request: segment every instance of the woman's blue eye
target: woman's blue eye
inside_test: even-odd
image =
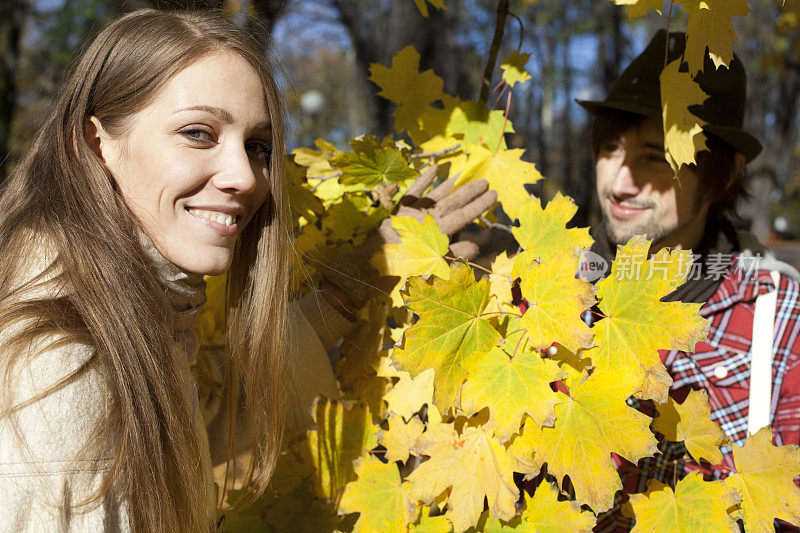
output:
[[[193,140],[204,141],[209,141],[213,140],[211,133],[205,130],[201,129],[191,129],[180,132],[185,136]]]
[[[261,158],[266,161],[270,160],[271,153],[272,151],[271,144],[263,141],[250,141],[245,144],[245,149],[255,157]]]

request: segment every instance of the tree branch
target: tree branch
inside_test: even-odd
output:
[[[508,0],[499,0],[497,10],[497,21],[488,59],[485,70],[481,86],[479,101],[484,103],[487,102],[490,88],[492,75],[494,70],[500,45],[504,34],[505,24],[509,10],[509,4]]]

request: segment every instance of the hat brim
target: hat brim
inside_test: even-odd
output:
[[[739,128],[706,124],[702,129],[716,136],[729,144],[737,151],[743,154],[748,163],[757,157],[763,148],[759,140],[747,132]],[[655,118],[661,118],[661,109],[656,109],[652,107],[633,102],[617,101],[592,101],[575,99],[574,101],[591,113],[596,114],[603,110],[617,110]]]

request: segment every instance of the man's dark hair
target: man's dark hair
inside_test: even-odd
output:
[[[704,189],[704,197],[710,200],[709,212],[723,215],[734,214],[738,202],[749,197],[746,187],[746,169],[735,175],[735,149],[729,144],[712,134],[706,132],[708,150],[704,150],[696,154],[697,165],[692,165],[698,173],[701,185]],[[640,126],[648,117],[633,113],[609,109],[602,109],[594,112],[594,121],[591,134],[592,151],[596,160],[602,146],[607,142],[620,138],[625,132]]]

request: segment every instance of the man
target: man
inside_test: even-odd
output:
[[[760,153],[761,143],[743,129],[746,83],[743,65],[736,56],[729,68],[716,69],[707,56],[705,69],[696,79],[709,97],[703,106],[690,110],[709,124],[703,127],[709,150],[697,153],[697,164],[681,168],[676,178],[665,158],[659,80],[667,44],[669,62],[681,57],[685,47],[685,34],[661,32],[629,66],[603,101],[578,101],[594,115],[592,146],[596,161],[597,193],[603,219],[593,231],[595,242],[592,251],[610,262],[618,246],[640,233],[653,240],[652,251],[665,247],[692,249],[696,263],[688,281],[664,300],[703,303],[700,314],[710,320],[709,337],[696,345],[696,353],[662,352],[662,359],[674,380],[670,395],[681,403],[692,389],[705,389],[708,393],[712,419],[719,424],[733,444],[740,445],[761,426],[772,425],[776,445],[799,443],[800,433],[800,275],[794,268],[778,261],[750,235],[736,231],[730,220],[738,201],[745,196],[745,165]],[[684,463],[685,447],[680,443],[661,442],[662,455],[641,462],[641,469],[620,459],[620,472],[628,492],[643,492],[649,478],[670,484],[699,465]],[[595,530],[628,529],[634,521],[621,515],[623,496]],[[702,465],[702,471],[712,478],[724,478],[733,466],[730,446],[723,448],[724,468]],[[629,401],[633,406],[652,413],[652,403]]]

